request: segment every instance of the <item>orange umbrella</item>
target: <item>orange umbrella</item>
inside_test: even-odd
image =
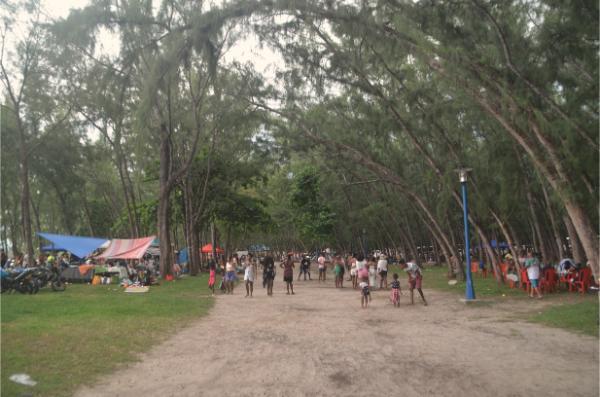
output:
[[[204,253],[212,253],[213,249],[212,244],[209,244],[211,243],[205,245],[201,248],[201,252]],[[220,248],[217,245],[216,250],[216,252],[219,253],[224,253],[224,250]]]

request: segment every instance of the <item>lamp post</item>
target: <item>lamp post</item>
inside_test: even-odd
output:
[[[363,254],[366,259],[368,252],[366,234],[366,230],[364,227],[362,230]]]
[[[463,204],[464,235],[465,239],[466,272],[466,288],[465,297],[467,301],[474,300],[475,296],[472,279],[471,270],[470,244],[468,216],[467,182],[467,173],[472,170],[468,168],[462,168],[457,170],[458,172],[461,185]]]

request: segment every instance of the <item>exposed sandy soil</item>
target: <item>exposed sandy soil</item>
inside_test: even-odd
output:
[[[233,295],[219,295],[210,313],[142,356],[141,361],[117,372],[111,378],[91,387],[80,389],[75,396],[308,396],[599,396],[598,339],[515,320],[514,314],[545,305],[544,301],[522,301],[489,305],[464,305],[456,296],[424,289],[429,305],[425,308],[415,296],[415,306],[410,306],[405,279],[402,285],[401,308],[394,308],[388,300],[389,291],[374,291],[370,308],[361,310],[359,292],[350,288],[335,289],[330,274],[326,283],[295,281],[296,295],[286,295],[281,270],[277,275],[274,297],[268,297],[259,281],[253,298],[245,298],[245,288],[240,284]]]

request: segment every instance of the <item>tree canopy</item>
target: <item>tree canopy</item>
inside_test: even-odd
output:
[[[37,230],[109,237],[135,237],[157,233],[161,242],[161,271],[168,274],[171,245],[196,247],[211,240],[212,228],[230,249],[263,242],[277,248],[309,250],[327,246],[346,251],[389,247],[418,260],[444,260],[460,275],[462,269],[449,259],[462,256],[462,200],[456,169],[470,167],[470,220],[475,248],[496,268],[501,258],[492,241],[507,241],[514,253],[525,246],[540,252],[547,263],[571,254],[579,263],[588,260],[598,275],[598,3],[589,1],[454,0],[292,1],[226,1],[219,5],[187,0],[117,2],[96,0],[60,20],[46,21],[37,2],[3,3],[2,54],[2,245],[16,254],[24,252],[34,256]],[[275,81],[262,76],[251,63],[227,60],[226,54],[250,36],[282,57]],[[115,54],[102,51],[102,39],[107,33],[119,44]],[[198,258],[192,255],[193,273],[199,270]],[[27,15],[26,22],[16,22],[14,15]]]

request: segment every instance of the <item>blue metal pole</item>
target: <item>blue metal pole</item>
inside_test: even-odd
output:
[[[468,215],[468,207],[467,192],[466,181],[461,182],[463,205],[464,230],[465,242],[466,269],[466,300],[471,300],[475,299],[475,294],[472,281],[471,267],[470,244],[469,230]]]

